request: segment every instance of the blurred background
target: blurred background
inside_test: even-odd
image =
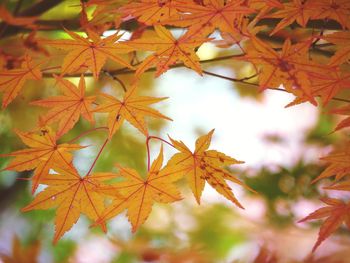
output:
[[[326,194],[321,188],[327,181],[313,185],[309,184],[324,168],[325,163],[320,163],[319,158],[328,154],[337,143],[346,136],[346,132],[332,133],[337,120],[325,110],[306,103],[288,108],[284,108],[294,97],[281,91],[267,91],[259,94],[255,87],[210,76],[202,77],[188,69],[178,68],[169,71],[155,80],[153,72],[144,74],[140,83],[140,93],[150,96],[165,96],[170,98],[154,106],[175,121],[171,122],[149,120],[150,134],[165,138],[169,135],[173,138],[180,140],[193,149],[196,138],[215,128],[211,149],[215,149],[246,163],[226,168],[259,193],[255,194],[230,184],[245,210],[238,209],[208,185],[205,188],[201,205],[197,205],[192,194],[184,182],[178,182],[185,200],[168,205],[156,204],[149,218],[135,235],[124,213],[109,222],[107,235],[94,228],[89,228],[91,223],[83,215],[73,228],[56,245],[52,245],[54,211],[33,211],[23,214],[19,210],[31,201],[30,183],[16,178],[29,177],[31,172],[18,173],[9,171],[0,172],[0,252],[3,262],[18,262],[18,255],[25,255],[22,262],[109,262],[118,263],[153,262],[349,262],[350,235],[342,228],[321,245],[313,257],[309,254],[316,240],[320,222],[297,224],[299,220],[321,206],[319,197]],[[36,106],[27,105],[30,101],[57,94],[52,78],[45,78],[41,83],[29,82],[21,94],[7,109],[0,112],[0,154],[8,153],[25,147],[14,133],[12,129],[31,130],[44,110]],[[125,123],[105,149],[94,170],[99,171],[116,171],[113,164],[118,163],[135,169],[145,176],[147,161],[145,139],[135,128]],[[104,132],[97,131],[81,138],[79,143],[90,147],[75,153],[74,163],[82,175],[88,170],[106,136]],[[249,64],[228,59],[223,61],[203,64],[205,70],[230,77],[250,76],[254,69]],[[119,84],[106,74],[102,74],[99,82],[87,77],[87,93],[101,91],[120,96],[124,93]],[[212,44],[204,44],[197,52],[202,60],[238,53],[235,49],[221,49]],[[75,17],[79,9],[61,5],[43,17],[64,16]],[[63,143],[92,127],[81,119],[76,127],[61,139]],[[6,43],[8,53],[16,53],[21,44],[14,37]],[[161,143],[151,140],[151,160],[157,157]],[[105,126],[106,115],[96,115],[96,127]],[[61,31],[45,33],[45,37],[68,37]],[[126,84],[131,81],[132,75],[124,74],[117,77]],[[0,170],[7,166],[11,158],[0,158]],[[164,145],[166,161],[175,152]],[[336,197],[336,192],[328,191],[329,196]],[[78,78],[67,78],[78,84]],[[115,33],[109,30],[105,35]],[[126,31],[124,37],[129,38]]]

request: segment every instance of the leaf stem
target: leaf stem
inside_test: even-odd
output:
[[[164,139],[161,138],[156,136],[147,136],[146,140],[147,156],[147,171],[151,170],[150,169],[150,152],[149,141],[152,139],[156,139],[161,141],[165,143],[174,148],[175,148],[174,145]]]
[[[88,172],[87,172],[85,176],[89,176],[97,161],[102,153],[102,152],[106,145],[109,140],[109,138],[106,138],[106,139],[100,149],[90,168]]]
[[[67,142],[68,143],[72,143],[84,136],[88,134],[98,130],[102,130],[109,131],[108,127],[97,127],[92,129],[91,129],[84,132],[74,138]]]

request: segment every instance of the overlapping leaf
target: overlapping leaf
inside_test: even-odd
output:
[[[30,56],[26,55],[23,63],[21,69],[16,69],[6,70],[0,71],[0,92],[3,92],[3,96],[2,107],[5,108],[19,93],[23,86],[27,80],[39,80],[43,77],[40,68],[40,64],[35,64]]]
[[[88,37],[86,38],[81,36],[76,33],[70,31],[66,31],[67,33],[72,39],[46,40],[42,40],[42,43],[55,47],[59,49],[67,50],[68,52],[64,59],[61,70],[61,75],[63,75],[80,71],[85,68],[88,68],[93,74],[95,78],[98,78],[100,72],[107,59],[111,59],[117,63],[126,67],[134,68],[118,54],[127,53],[133,50],[130,47],[118,42],[121,36],[117,33],[106,38],[102,38],[94,32],[90,30],[87,30]]]
[[[103,213],[96,223],[99,224],[119,214],[126,209],[128,218],[131,223],[133,232],[135,232],[146,220],[151,212],[154,202],[169,203],[177,201],[181,199],[180,193],[173,183],[181,178],[181,174],[169,172],[167,168],[161,170],[163,159],[162,147],[159,154],[152,165],[146,179],[143,179],[135,170],[117,165],[121,175],[125,180],[125,181],[113,184],[102,189],[102,192],[117,197],[113,202]]]
[[[294,45],[293,46],[288,38],[283,44],[281,52],[276,50],[266,43],[256,37],[252,36],[251,41],[252,46],[247,49],[247,54],[242,58],[251,62],[259,69],[259,80],[260,90],[264,90],[268,88],[277,88],[282,84],[285,89],[303,100],[307,100],[316,106],[316,102],[312,90],[313,90],[308,73],[316,71],[321,75],[329,73],[329,67],[323,65],[319,65],[308,60],[307,54],[311,41],[302,42]],[[326,83],[324,87],[328,87]]]
[[[293,0],[288,2],[284,3],[284,8],[275,12],[271,15],[267,16],[273,18],[283,18],[276,26],[271,33],[272,35],[290,25],[295,21],[304,28],[308,22],[313,16],[315,13],[315,3],[312,1]]]
[[[104,181],[112,179],[116,176],[111,173],[97,173],[83,177],[80,177],[74,167],[71,166],[66,169],[55,168],[55,171],[59,174],[48,174],[46,173],[42,179],[41,183],[46,184],[48,187],[37,195],[31,203],[22,209],[23,212],[34,210],[46,210],[52,208],[56,208],[55,223],[55,233],[53,242],[56,243],[78,220],[81,214],[85,214],[89,218],[94,221],[100,218],[102,212],[105,208],[105,196],[97,190],[104,186]],[[106,226],[102,222],[101,226],[104,231],[106,231]]]
[[[336,32],[325,36],[322,38],[326,40],[329,42],[336,44],[338,48],[336,52],[332,57],[330,61],[331,66],[332,65],[339,65],[346,62],[350,59],[350,32],[346,31],[342,32]]]
[[[134,85],[125,93],[124,98],[120,100],[110,95],[102,93],[101,95],[103,102],[93,111],[98,112],[104,112],[109,113],[108,120],[109,134],[110,138],[121,126],[126,119],[129,122],[141,132],[146,135],[148,134],[147,125],[146,127],[145,118],[147,116],[157,118],[161,118],[169,120],[172,120],[156,110],[149,107],[149,105],[162,101],[167,98],[160,98],[141,96],[137,96],[137,87],[138,86]]]
[[[139,0],[141,1],[132,2],[128,4],[123,6],[119,9],[125,17],[131,16],[137,18],[137,20],[148,25],[152,25],[164,22],[170,18],[178,18],[179,16],[177,8],[176,9],[177,5],[182,5],[187,3],[190,1],[170,0]]]
[[[320,159],[329,163],[328,167],[312,182],[315,182],[321,179],[330,177],[335,176],[335,180],[337,181],[341,179],[345,176],[350,174],[350,143],[348,142],[342,149],[336,150],[332,152],[327,156]]]
[[[199,137],[196,142],[195,152],[192,152],[182,141],[178,141],[171,139],[173,146],[181,153],[176,153],[169,161],[167,165],[167,170],[176,172],[177,174],[181,174],[187,178],[191,189],[199,205],[201,196],[206,181],[219,193],[238,206],[238,207],[243,208],[232,192],[231,188],[228,185],[225,180],[228,180],[240,185],[247,187],[240,180],[222,168],[226,166],[243,163],[242,161],[239,161],[220,152],[213,150],[208,150],[214,130],[212,130],[206,135]]]
[[[64,95],[62,96],[51,97],[47,99],[40,100],[32,102],[31,104],[51,108],[47,114],[40,118],[40,125],[47,125],[55,122],[59,123],[58,127],[57,136],[60,137],[74,127],[80,116],[81,115],[87,120],[92,123],[94,120],[92,113],[92,104],[95,100],[95,96],[85,97],[85,82],[83,74],[80,79],[78,88],[71,82],[60,77],[56,77],[57,84]]]
[[[255,13],[255,10],[246,6],[243,0],[234,1],[212,0],[204,1],[204,5],[186,2],[182,4],[177,5],[177,9],[182,12],[179,19],[170,19],[165,23],[177,26],[185,27],[189,27],[189,35],[197,37],[197,35],[204,37],[213,32],[217,28],[222,32],[235,34],[239,33],[239,26],[244,15]]]
[[[335,131],[337,131],[344,128],[350,127],[350,109],[350,105],[348,105],[343,107],[335,109],[332,110],[331,113],[341,115],[349,116],[343,120],[336,126]]]
[[[321,199],[324,203],[328,205],[317,210],[312,213],[303,219],[298,222],[304,222],[309,220],[313,220],[317,219],[326,218],[321,227],[318,236],[318,238],[312,250],[314,252],[322,242],[326,239],[340,227],[344,222],[350,230],[350,203],[346,203],[338,199],[330,198]]]
[[[72,156],[71,152],[83,148],[83,146],[72,144],[57,144],[56,139],[56,135],[50,128],[47,127],[40,129],[39,134],[34,132],[23,132],[17,131],[17,134],[26,145],[31,148],[16,151],[8,154],[2,155],[3,158],[8,156],[15,157],[4,170],[9,170],[22,171],[35,169],[32,179],[32,193],[34,193],[44,176],[46,176],[50,169],[59,167],[66,168],[71,166]]]
[[[170,31],[161,26],[155,26],[154,28],[158,36],[158,37],[143,38],[127,42],[126,44],[138,50],[155,51],[155,53],[147,57],[138,67],[136,71],[136,76],[140,76],[145,71],[149,68],[156,65],[157,66],[156,77],[168,70],[170,66],[174,64],[178,61],[182,61],[186,66],[194,70],[200,74],[202,74],[202,70],[199,62],[199,58],[195,52],[195,48],[199,46],[210,39],[204,38],[192,38],[187,34],[185,34],[178,39],[174,38]]]

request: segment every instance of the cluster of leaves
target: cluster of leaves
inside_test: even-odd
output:
[[[133,1],[103,0],[81,1],[80,29],[76,31],[64,29],[68,38],[52,39],[37,37],[36,33],[44,29],[39,17],[15,16],[2,6],[0,14],[5,29],[0,33],[3,37],[11,33],[10,29],[26,28],[31,30],[31,34],[21,38],[23,49],[20,53],[8,53],[3,46],[0,55],[0,88],[3,110],[16,98],[28,81],[39,81],[44,76],[54,77],[62,95],[35,101],[30,104],[49,108],[48,112],[39,118],[38,125],[30,132],[15,131],[21,139],[29,148],[2,155],[15,157],[5,169],[18,171],[34,170],[32,178],[32,194],[41,184],[46,186],[24,210],[56,208],[54,243],[76,223],[81,213],[85,214],[104,230],[106,221],[125,210],[135,232],[145,221],[150,213],[154,202],[170,203],[182,199],[175,182],[185,176],[198,203],[206,181],[221,194],[238,206],[242,208],[225,180],[246,186],[222,167],[242,163],[209,148],[213,131],[197,139],[195,151],[191,151],[184,143],[170,138],[170,142],[164,139],[149,135],[145,117],[149,117],[172,120],[149,106],[165,99],[138,95],[140,78],[148,71],[155,71],[155,78],[164,73],[174,66],[185,66],[201,75],[210,73],[202,70],[200,60],[196,52],[203,43],[212,42],[225,49],[235,45],[241,53],[230,58],[250,63],[256,72],[243,79],[228,79],[259,86],[260,90],[271,89],[281,89],[294,95],[296,99],[287,106],[308,102],[316,106],[319,97],[324,106],[332,100],[340,100],[336,96],[350,87],[350,74],[348,69],[350,36],[349,31],[350,4],[345,0],[300,1],[218,0],[141,0]],[[125,119],[145,136],[148,153],[148,176],[144,178],[135,170],[116,165],[120,173],[91,173],[105,146],[119,130]],[[87,132],[102,129],[108,130],[108,136],[86,176],[79,175],[73,165],[73,157],[71,152],[85,147],[72,142],[58,143],[62,136],[72,130],[81,116],[93,124],[97,113],[108,113],[107,127],[96,127]],[[330,206],[316,211],[303,220],[328,217],[321,228],[319,238],[313,250],[344,221],[349,225],[349,204],[337,199],[325,198],[324,202]],[[123,98],[118,98],[111,94],[102,93],[86,96],[85,77],[92,76],[98,81],[102,72],[106,72],[119,82],[125,91]],[[332,164],[318,178],[336,175],[336,179],[340,180],[350,173],[349,142],[345,151],[337,151],[324,159]],[[163,166],[162,149],[151,166],[148,143],[150,139],[159,139],[179,151]],[[129,40],[122,40],[122,34],[116,33],[104,38],[103,33],[111,29],[122,30],[132,22],[134,26]],[[132,71],[134,76],[131,85],[125,85],[117,76]],[[332,109],[335,114],[350,116],[350,106]],[[345,181],[328,188],[349,191],[349,182]],[[47,59],[64,54],[62,63],[50,65]],[[170,28],[186,29],[178,39],[174,37]],[[334,129],[339,130],[350,126],[349,116]],[[78,87],[65,78],[70,76],[81,76]],[[147,51],[147,56],[140,61],[136,54],[141,51]],[[274,18],[278,23],[272,28],[266,24]],[[216,29],[220,34],[220,41],[211,35]],[[113,62],[114,68],[107,70],[106,61]],[[327,25],[334,23],[336,30],[328,30]],[[298,27],[297,32],[290,28]],[[46,5],[44,0],[38,4]],[[109,206],[106,200],[112,200]]]

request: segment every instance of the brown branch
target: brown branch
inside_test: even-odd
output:
[[[243,54],[233,54],[231,55],[223,56],[205,60],[199,61],[202,64],[212,63],[213,62],[220,61],[243,56]],[[109,70],[103,70],[108,72],[108,74],[112,76],[118,74],[134,74],[135,72],[136,71],[128,68],[119,68],[121,69]],[[52,74],[60,75],[60,72],[54,72],[50,73],[46,72],[42,74],[44,78],[52,78]],[[182,62],[177,64],[169,67],[172,68],[176,68],[185,67],[185,66]],[[156,71],[156,67],[152,67],[145,71],[146,72],[152,72]],[[82,74],[79,73],[75,74],[67,75],[70,77],[78,77]],[[93,73],[85,73],[84,76],[86,76],[91,77]]]
[[[42,0],[23,11],[18,14],[19,17],[24,16],[39,16],[54,7],[64,1],[62,0]],[[16,34],[20,32],[26,32],[28,31],[25,27],[9,25],[7,23],[3,22],[1,23],[0,24],[0,28],[4,27],[5,26],[6,27],[4,31],[3,32],[2,37],[5,37]]]
[[[251,76],[239,79],[225,76],[215,73],[207,71],[203,71],[204,74],[219,78],[227,80],[233,82],[237,82],[245,84],[252,86],[259,87],[259,84],[255,83],[247,82],[246,80],[250,79],[256,76],[256,74],[255,74]],[[333,97],[332,100],[336,101],[347,102],[345,103],[350,103],[350,100],[337,97]],[[289,93],[289,92],[284,89],[278,88],[267,88],[270,89],[284,92]]]

